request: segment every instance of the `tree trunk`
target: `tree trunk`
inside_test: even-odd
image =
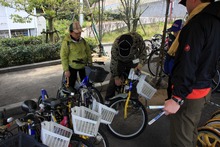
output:
[[[48,21],[48,29],[47,33],[49,33],[49,38],[50,42],[54,43],[54,36],[53,38],[54,34],[54,31],[53,18],[49,18]]]
[[[138,24],[139,16],[137,16],[137,9],[139,5],[140,1],[141,0],[135,0],[134,3],[133,12],[132,10],[133,14],[132,12],[133,16],[133,21],[132,25],[133,23],[132,31],[135,31],[136,32]]]

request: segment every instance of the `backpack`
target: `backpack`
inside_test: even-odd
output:
[[[169,55],[170,54],[166,54],[164,65],[164,70],[165,74],[170,75],[171,75],[173,66],[174,64],[174,57]]]

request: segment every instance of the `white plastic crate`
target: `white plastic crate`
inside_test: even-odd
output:
[[[92,110],[93,110],[99,113],[100,115],[101,113],[101,123],[107,124],[111,124],[112,121],[114,117],[117,112],[116,110],[100,103],[95,100],[93,102]]]
[[[68,147],[69,145],[70,140],[73,132],[72,130],[54,122],[45,121],[41,123],[41,139],[43,143],[44,144],[50,147],[56,147],[60,146],[64,147]]]
[[[72,120],[73,126],[73,130],[75,134],[83,135],[91,137],[96,136],[98,131],[101,120],[101,115],[93,110],[87,108],[83,106],[78,107],[76,106],[71,109]]]
[[[148,83],[145,81],[146,76],[142,76],[139,80],[139,81],[136,87],[137,87],[137,93],[142,96],[146,98],[147,99],[151,99],[154,94],[155,94],[157,90]]]

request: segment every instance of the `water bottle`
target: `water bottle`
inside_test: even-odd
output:
[[[41,89],[41,93],[42,101],[43,101],[48,98],[47,95],[48,95],[46,90],[45,89]]]
[[[30,123],[28,123],[28,129],[29,135],[33,136],[35,138],[36,133],[35,132],[35,131],[32,127]]]

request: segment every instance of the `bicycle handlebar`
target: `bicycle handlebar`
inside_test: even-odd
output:
[[[71,61],[79,64],[88,64],[86,65],[94,63],[97,64],[101,65],[105,65],[103,61],[99,61],[89,62],[84,61],[81,59],[77,59],[79,60],[73,60]]]

